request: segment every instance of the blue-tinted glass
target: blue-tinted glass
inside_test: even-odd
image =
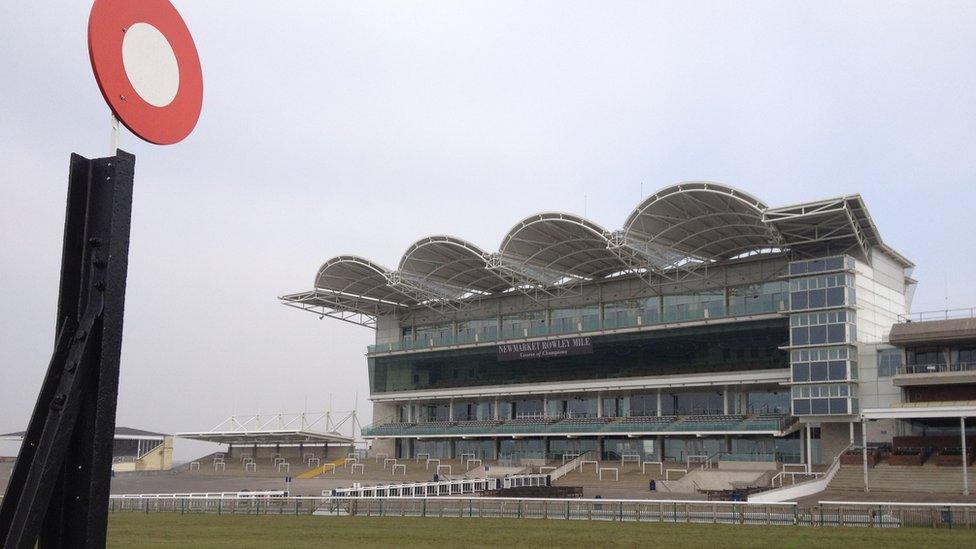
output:
[[[798,328],[793,328],[791,332],[792,334],[792,341],[791,341],[793,345],[805,345],[809,344],[809,332],[808,328],[804,327]]]
[[[791,292],[791,309],[796,310],[800,310],[808,308],[807,292],[803,291],[797,292]]]
[[[828,370],[826,362],[813,362],[811,364],[811,368],[810,377],[811,381],[825,381],[827,378],[827,370]]]
[[[826,296],[827,306],[833,307],[842,306],[844,302],[845,287],[836,287],[834,288],[830,288],[826,290]]]
[[[827,339],[828,343],[834,343],[843,342],[845,339],[845,334],[846,324],[833,324],[828,326]]]
[[[816,399],[811,399],[811,413],[815,415],[824,415],[829,413],[828,399],[824,398],[820,398]]]
[[[804,382],[809,381],[810,377],[809,367],[809,363],[797,363],[793,365],[793,382]]]
[[[825,289],[818,289],[809,291],[809,299],[808,308],[822,308],[826,306],[826,293]]]
[[[829,364],[829,379],[834,380],[839,380],[846,379],[846,363],[843,361],[831,361]]]
[[[829,404],[830,414],[847,414],[847,398],[831,398]]]
[[[793,401],[793,413],[796,415],[805,415],[810,414],[810,401],[806,399],[799,399]]]
[[[809,344],[822,344],[827,342],[827,326],[822,325],[820,326],[811,326],[810,329]]]

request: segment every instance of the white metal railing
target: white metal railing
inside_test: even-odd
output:
[[[502,488],[513,488],[531,486],[548,486],[550,483],[550,474],[527,474],[523,475],[513,475],[502,478]]]
[[[353,498],[344,497],[210,498],[163,498],[110,496],[109,507],[112,512],[244,514],[250,515],[275,514],[306,514],[348,516],[385,516],[487,518],[532,518],[642,522],[749,524],[795,526],[845,526],[890,528],[894,527],[971,528],[976,526],[976,503],[936,503],[850,502],[823,501],[805,504],[793,502],[770,503],[686,500],[460,497],[375,497]]]
[[[442,496],[469,494],[496,489],[498,485],[498,478],[477,478],[475,479],[462,479],[452,480],[367,486],[355,485],[349,488],[340,488],[322,491],[322,496],[331,497],[360,498],[365,497],[409,497]]]
[[[558,467],[549,474],[552,482],[564,476],[570,472],[579,468],[582,461],[590,459],[591,452],[587,451],[577,455],[577,456]]]
[[[814,480],[824,476],[825,472],[788,471],[787,471],[781,471],[771,478],[771,485],[774,487],[780,487],[784,486],[787,476],[790,480],[789,484],[793,485],[797,484],[797,477],[802,477],[801,481]]]
[[[794,483],[790,486],[783,486],[783,479],[794,472],[783,470],[771,479],[773,489],[748,496],[750,501],[763,502],[804,497],[823,491],[841,468],[841,457],[854,446],[850,443],[838,452],[827,469],[823,472],[818,474],[811,471],[795,472],[797,476],[803,474],[812,478],[800,482],[796,482],[795,474],[791,479]],[[780,487],[775,487],[778,481]]]
[[[215,498],[234,499],[248,499],[285,497],[289,494],[284,491],[239,491],[237,492],[216,492],[194,493],[164,493],[142,494],[113,494],[110,498],[119,499],[211,499]]]
[[[961,372],[976,371],[976,362],[955,362],[951,363],[908,364],[899,366],[897,370],[897,374],[922,374],[952,372]]]
[[[898,316],[898,322],[917,322],[969,318],[976,318],[976,306],[969,308],[959,308],[928,311],[907,314]]]

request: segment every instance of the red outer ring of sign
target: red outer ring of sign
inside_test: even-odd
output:
[[[187,26],[175,8],[168,0],[95,0],[89,17],[88,38],[90,59],[95,77],[103,96],[118,119],[131,131],[144,140],[160,145],[178,143],[193,130],[201,113],[203,92],[202,72],[197,51]],[[122,56],[122,46],[125,29],[139,22],[152,24],[168,39],[177,60],[180,80],[176,97],[169,105],[158,107],[149,104],[137,94],[125,72]]]

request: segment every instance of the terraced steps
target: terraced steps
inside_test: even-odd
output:
[[[962,467],[940,467],[930,464],[919,466],[893,466],[885,464],[880,464],[869,470],[868,480],[871,491],[942,493],[961,493],[963,486]],[[851,465],[842,467],[828,486],[828,490],[847,490],[860,491],[864,489],[863,468]],[[976,471],[970,466],[968,473],[969,485],[976,490]]]

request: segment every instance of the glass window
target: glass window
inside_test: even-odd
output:
[[[502,334],[501,338],[518,338],[540,333],[546,333],[547,319],[547,311],[533,311],[510,315],[503,316],[501,320]]]
[[[630,413],[627,415],[640,417],[647,416],[653,416],[657,415],[657,394],[640,394],[632,395],[629,399]]]
[[[911,348],[907,350],[908,365],[928,365],[932,364],[939,365],[945,364],[945,355],[941,348],[930,347],[924,347],[920,348]]]
[[[477,404],[472,402],[464,402],[460,403],[456,402],[453,405],[453,421],[469,421],[477,419]]]
[[[526,399],[524,400],[518,400],[513,402],[514,416],[516,419],[523,418],[529,418],[544,417],[543,399]]]
[[[664,321],[668,322],[706,318],[720,317],[725,315],[725,297],[723,290],[686,295],[664,295]]]
[[[741,372],[751,370],[785,368],[789,367],[789,355],[778,347],[790,337],[782,318],[750,322],[684,328],[679,331],[668,330],[601,335],[592,337],[592,354],[505,361],[499,361],[497,350],[494,346],[473,347],[400,354],[371,356],[367,358],[370,383],[374,392],[442,389],[446,388],[599,379],[611,379],[698,373]]]
[[[597,399],[594,397],[579,397],[567,400],[567,416],[574,418],[585,418],[597,416]]]
[[[565,333],[586,330],[598,329],[600,327],[599,306],[594,305],[589,307],[561,309],[553,309],[551,312],[550,329],[551,333]]]
[[[787,309],[788,290],[789,286],[788,281],[773,281],[763,283],[739,286],[729,288],[729,313],[733,315],[752,314],[782,311]]]
[[[514,419],[514,413],[513,415],[514,408],[511,402],[505,401],[499,401],[497,407],[498,405],[498,418],[503,420]]]
[[[541,459],[545,457],[545,447],[544,440],[540,438],[538,439],[502,439],[500,442],[500,459]]]
[[[805,382],[810,381],[810,363],[795,363],[792,368],[792,372],[793,374],[792,378],[793,382]]]
[[[420,421],[424,422],[439,421],[449,421],[449,409],[447,404],[428,403],[421,406],[420,411]]]
[[[639,318],[641,324],[652,324],[660,322],[660,297],[651,297],[647,298],[635,299],[605,303],[604,308],[604,326],[608,328],[636,326]]]
[[[891,377],[897,374],[902,365],[902,351],[898,349],[883,349],[878,351],[877,356],[877,363],[878,373],[878,378]]]
[[[464,343],[478,341],[492,341],[498,339],[498,318],[492,316],[492,318],[463,321],[457,324],[458,343]]]
[[[811,413],[814,415],[824,415],[829,413],[828,399],[824,398],[818,398],[814,399],[811,399]]]

